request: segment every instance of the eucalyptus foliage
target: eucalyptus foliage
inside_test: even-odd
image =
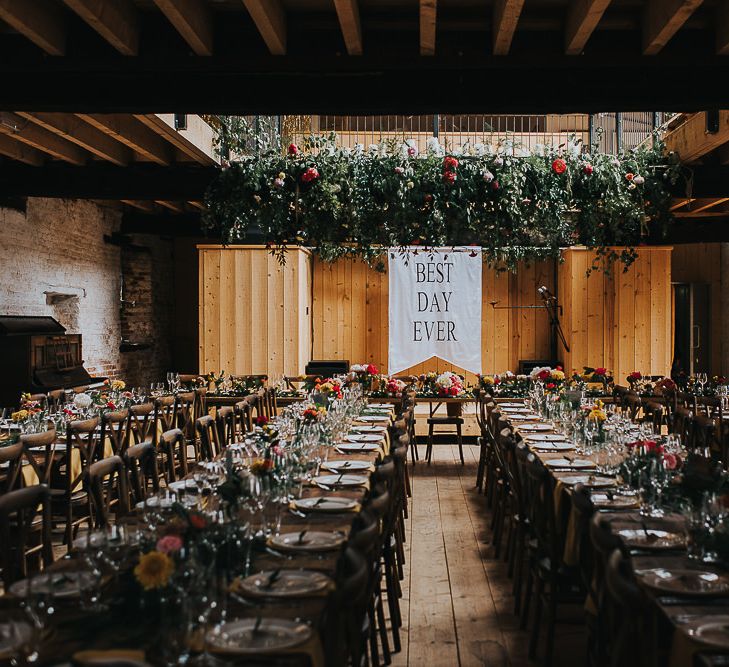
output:
[[[337,147],[332,139],[315,138],[304,152],[292,144],[286,154],[274,150],[228,164],[207,192],[206,228],[226,243],[240,242],[250,230],[259,230],[282,261],[288,245],[305,245],[329,262],[351,254],[381,268],[382,248],[479,245],[487,261],[514,267],[517,261],[559,256],[561,247],[581,244],[596,250],[595,267],[601,257],[632,263],[636,245],[661,239],[670,221],[671,187],[680,176],[680,167],[673,154],[666,154],[661,143],[616,155],[583,151],[575,141],[559,147],[543,146],[530,152],[512,148],[489,153],[484,146],[467,147],[458,154],[447,153],[431,138],[427,152],[419,155],[413,142],[382,144],[352,149]],[[612,246],[625,247],[617,253]]]

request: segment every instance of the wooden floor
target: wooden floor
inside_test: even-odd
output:
[[[407,564],[401,604],[403,616],[402,651],[392,657],[394,667],[430,665],[440,667],[475,666],[532,665],[527,656],[528,634],[520,629],[518,619],[513,612],[512,583],[501,560],[495,560],[488,540],[490,520],[483,497],[474,488],[478,451],[477,446],[464,446],[466,465],[461,466],[456,445],[435,445],[432,466],[423,462],[425,448],[420,445],[421,461],[411,468],[413,492],[407,529]],[[578,625],[559,627],[554,664],[581,664],[584,655],[583,628]]]

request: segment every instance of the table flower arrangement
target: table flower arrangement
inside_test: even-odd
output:
[[[491,375],[479,375],[479,385],[485,392],[495,397],[510,398],[523,398],[528,395],[529,387],[529,380],[528,376],[523,374],[517,375],[510,371],[505,371],[504,373]]]
[[[565,387],[566,376],[562,367],[557,365],[554,369],[548,366],[543,367],[537,367],[532,370],[529,377],[532,382],[541,382],[546,393],[558,393]]]
[[[321,380],[318,377],[314,384],[313,392],[321,394],[328,399],[342,399],[342,385],[340,380],[332,378]]]
[[[371,363],[369,364],[351,364],[350,371],[353,381],[359,382],[362,386],[363,390],[367,392],[372,390],[374,384],[379,378],[379,370],[377,366]]]
[[[439,396],[446,397],[456,397],[465,393],[465,390],[462,377],[452,372],[447,371],[437,376],[434,382],[435,387]]]

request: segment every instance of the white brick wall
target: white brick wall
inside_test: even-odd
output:
[[[86,368],[91,374],[106,375],[119,367],[120,318],[119,299],[120,275],[120,252],[118,247],[104,243],[103,237],[119,229],[120,213],[87,201],[28,198],[26,214],[12,209],[0,208],[0,314],[17,315],[55,315],[70,333],[83,333],[83,350]],[[45,291],[80,294],[77,302],[66,302],[60,309],[46,303]],[[77,317],[73,312],[77,303]]]

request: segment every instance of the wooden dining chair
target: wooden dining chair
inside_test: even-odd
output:
[[[130,507],[134,507],[145,500],[151,494],[157,493],[160,488],[155,445],[149,441],[128,447],[124,455],[124,461],[127,472],[129,494],[131,503]]]
[[[20,436],[20,443],[22,443],[24,456],[28,463],[33,469],[38,479],[38,483],[43,484],[50,485],[54,465],[60,456],[56,451],[57,434],[55,428],[44,432],[33,434],[24,434]]]
[[[223,449],[238,441],[237,438],[238,429],[236,423],[236,414],[233,406],[222,406],[217,409],[215,418],[218,431],[218,435],[220,444]]]
[[[24,448],[22,442],[17,442],[13,444],[0,447],[0,493],[7,493],[18,489],[24,487],[24,482],[22,474],[22,470],[24,459]]]
[[[168,484],[185,477],[188,472],[188,461],[187,444],[184,434],[181,429],[175,428],[164,432],[161,436],[157,450],[159,455],[162,460],[158,462],[159,472]],[[195,451],[195,460],[199,460],[197,448]]]
[[[129,444],[129,420],[130,414],[128,409],[109,411],[102,414],[101,419],[101,434],[100,439],[101,445],[99,455],[101,459],[108,439],[114,455],[123,456],[125,450]]]
[[[84,523],[91,527],[92,517],[91,500],[87,484],[89,466],[97,461],[100,444],[99,417],[86,420],[70,422],[67,428],[65,457],[58,471],[61,493],[54,495],[53,514],[64,517],[65,525],[64,544],[71,545],[79,526]]]
[[[130,507],[127,482],[127,475],[123,460],[118,454],[90,464],[88,471],[88,485],[92,500],[93,518],[94,528],[104,528],[111,524],[112,513],[116,522],[130,513]]]
[[[143,442],[150,441],[156,445],[158,441],[157,425],[156,420],[156,410],[154,401],[131,406],[129,407],[128,442],[129,445],[139,444]]]
[[[665,410],[664,405],[652,400],[646,400],[643,405],[643,421],[652,424],[654,432],[659,435],[661,434],[663,426],[665,423]]]
[[[52,411],[58,411],[63,408],[66,400],[66,389],[57,389],[48,392],[47,396],[48,404],[48,409]]]
[[[201,456],[203,460],[213,460],[221,451],[217,425],[214,418],[209,415],[199,418],[196,422],[196,428],[197,434],[200,440]]]
[[[0,562],[5,589],[14,582],[27,577],[44,567],[50,566],[53,562],[53,549],[51,537],[51,496],[48,486],[40,484],[8,492],[0,497]]]
[[[154,402],[155,409],[154,418],[155,425],[154,430],[155,435],[162,433],[176,427],[175,397],[170,395],[158,397]],[[158,441],[155,438],[155,443]]]
[[[693,424],[693,411],[680,404],[674,411],[673,420],[671,426],[671,432],[679,436],[682,444],[686,449],[693,449],[693,437],[694,433]]]
[[[194,420],[197,420],[198,418],[207,414],[207,394],[208,388],[205,386],[199,386],[193,389],[195,395],[195,399]]]
[[[639,412],[641,411],[642,406],[642,402],[640,397],[637,393],[630,391],[623,396],[622,403],[622,407],[623,413],[627,415],[632,421],[637,421]]]
[[[257,396],[249,396],[235,404],[234,409],[236,414],[238,427],[240,430],[240,436],[243,437],[247,434],[253,431],[254,424],[253,413],[255,408],[255,404],[257,400]]]
[[[695,452],[700,453],[708,458],[719,456],[721,448],[717,436],[717,427],[716,422],[713,418],[703,415],[696,415],[692,421],[692,426],[691,447]]]

